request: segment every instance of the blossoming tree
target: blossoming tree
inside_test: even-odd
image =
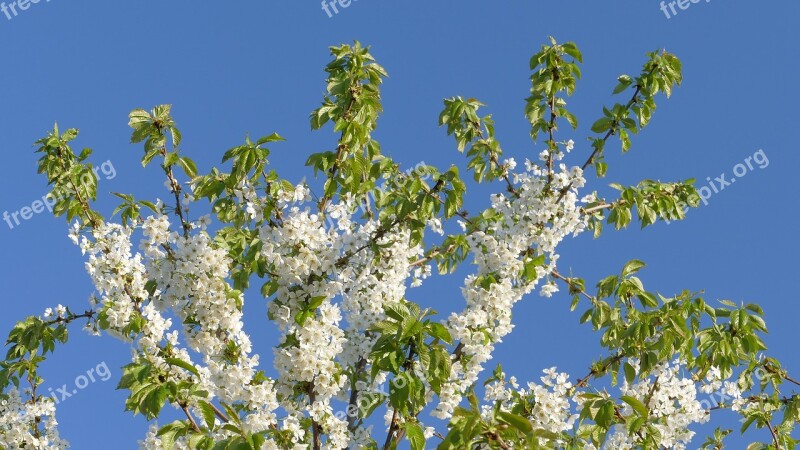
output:
[[[443,170],[423,163],[403,172],[372,137],[381,111],[380,85],[387,73],[360,44],[332,47],[327,72],[327,94],[310,119],[315,131],[331,123],[339,138],[332,150],[311,155],[306,162],[322,186],[316,196],[306,184],[293,185],[268,167],[269,146],[283,139],[277,133],[234,147],[223,154],[231,169],[198,175],[195,163],[180,151],[181,137],[167,105],[131,112],[132,142],[144,144],[143,166],[158,162],[170,192],[168,201],[141,201],[122,193],[117,223],[107,220],[91,206],[97,192],[88,149],[76,155],[70,146],[78,130],[54,130],[38,142],[39,170],[61,196],[53,211],[74,223],[69,236],[89,259],[85,266],[97,290],[90,308],[81,313],[62,306],[18,323],[10,333],[0,376],[0,449],[67,448],[56,428],[54,400],[36,389],[44,382],[36,372],[56,346],[66,342],[72,322],[86,322],[87,329],[129,342],[135,353],[118,382],[129,394],[125,407],[154,423],[139,445],[146,449],[384,449],[578,449],[685,448],[695,436],[691,425],[715,419],[713,410],[730,409],[742,416],[741,430],[768,429],[768,440],[751,444],[752,449],[793,449],[798,441],[792,437],[800,412],[795,380],[765,353],[763,313],[757,304],[710,303],[689,292],[668,298],[647,290],[636,275],[645,265],[634,259],[591,288],[584,280],[559,272],[557,246],[565,239],[589,231],[599,238],[605,223],[620,228],[683,218],[686,207],[699,204],[692,180],[666,183],[646,179],[633,187],[614,184],[619,198],[605,199],[585,191],[584,169],[605,176],[604,152],[612,137],[628,152],[632,136],[649,123],[660,94],[668,96],[681,81],[680,60],[666,52],[649,53],[639,76],[620,75],[614,94],[626,96],[595,120],[585,162],[577,167],[564,163],[575,142],[557,137],[561,126],[578,127],[564,100],[576,90],[582,56],[575,44],[552,41],[531,58],[531,90],[525,108],[533,140],[543,148],[538,157],[519,166],[502,152],[491,117],[480,115],[481,102],[457,97],[445,100],[439,121],[468,160],[471,182],[497,184],[490,207],[473,215],[463,210],[466,183],[455,166]],[[490,366],[494,346],[513,330],[512,306],[534,290],[547,297],[560,289],[567,289],[583,323],[595,330],[607,354],[575,378],[552,368],[525,384]],[[475,266],[463,282],[464,309],[447,315],[418,306],[409,288],[424,283],[434,268],[445,275],[466,262]],[[259,286],[272,321],[282,334],[273,351],[274,377],[268,376],[243,326],[244,290]],[[729,430],[722,425],[712,436],[694,443],[705,449],[720,449]],[[184,418],[159,427],[155,422],[168,403],[183,414]],[[710,409],[700,401],[702,394],[721,392],[726,400]],[[443,222],[460,225],[460,232],[444,235]],[[193,218],[191,212],[205,208],[210,214]]]

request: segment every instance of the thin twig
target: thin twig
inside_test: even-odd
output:
[[[313,450],[321,450],[321,438],[320,427],[316,420],[312,418]],[[316,399],[316,396],[314,392],[314,384],[313,382],[308,385],[307,394],[308,394],[310,403],[312,406]]]
[[[515,197],[520,197],[518,190],[514,186],[506,171],[501,175],[507,185],[507,190]],[[484,135],[483,130],[480,123],[475,121],[468,121],[477,132],[480,139],[485,139]],[[489,159],[498,169],[502,167],[502,165],[499,161],[496,154],[489,150]]]
[[[624,199],[621,199],[617,201],[612,203],[605,203],[588,208],[582,209],[582,213],[586,215],[590,215],[598,211],[605,209],[610,209],[616,206],[620,206],[626,203]]]
[[[201,431],[199,427],[188,409],[187,405],[184,403],[180,405],[180,406],[182,410],[185,414],[191,425],[193,430],[198,433]]]
[[[594,160],[602,147],[596,145],[593,151],[585,162],[580,168],[584,171]],[[624,108],[628,110],[637,102],[637,98],[641,90],[641,85],[637,84],[633,95]],[[573,186],[573,182],[571,182],[561,190],[557,202],[559,202]],[[601,140],[604,144],[614,133],[614,127],[612,127]],[[657,69],[657,65],[651,69],[650,74]]]
[[[766,425],[770,432],[772,436],[772,439],[775,445],[775,449],[777,450],[781,450],[777,434],[776,433],[770,422],[771,421],[765,421]]]
[[[226,423],[230,422],[230,419],[217,407],[213,404],[213,403],[209,402],[208,403],[212,408],[213,409],[216,416],[221,420]]]
[[[393,414],[391,420],[390,428],[385,441],[383,448],[383,450],[389,450],[391,445],[393,441],[393,436],[396,430],[398,419],[397,415],[398,415],[397,409],[393,409]]]
[[[565,277],[558,272],[554,270],[550,274],[555,278],[561,280],[567,283],[570,289],[578,292],[591,301],[596,303],[596,298],[587,293],[583,288],[575,289],[577,284],[572,281],[572,278]]]

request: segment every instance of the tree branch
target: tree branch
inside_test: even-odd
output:
[[[777,434],[776,433],[770,422],[771,421],[765,421],[767,427],[771,434],[775,447],[776,450],[781,450]]]
[[[182,410],[185,414],[191,425],[193,430],[198,433],[202,431],[200,429],[199,427],[188,409],[187,405],[183,402],[180,406]]]

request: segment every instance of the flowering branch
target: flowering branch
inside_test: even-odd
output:
[[[668,299],[646,290],[636,274],[645,264],[635,259],[597,284],[596,296],[588,293],[583,279],[563,275],[557,267],[560,242],[594,227],[596,235],[605,216],[619,228],[628,225],[634,207],[643,225],[682,216],[672,207],[692,196],[690,183],[643,182],[620,190],[620,199],[608,202],[580,193],[587,182],[583,171],[592,165],[604,176],[603,149],[611,135],[619,135],[624,152],[630,147],[629,133],[638,132],[650,120],[658,91],[668,94],[681,79],[679,61],[667,53],[651,53],[639,78],[621,76],[615,94],[634,87],[630,101],[610,107],[593,126],[593,150],[582,167],[557,164],[575,143],[555,141],[561,118],[575,128],[578,120],[564,107],[580,76],[581,55],[574,43],[558,44],[553,40],[531,59],[531,96],[525,105],[533,139],[546,134],[548,149],[518,172],[513,158],[503,160],[491,116],[479,117],[480,101],[458,97],[447,99],[439,121],[466,155],[475,183],[502,180],[505,190],[490,196],[491,206],[472,216],[463,208],[466,186],[455,165],[445,172],[427,164],[403,174],[372,137],[381,108],[379,87],[386,73],[359,43],[331,48],[326,97],[310,118],[313,130],[331,121],[338,136],[336,150],[312,154],[306,164],[324,177],[324,191],[315,202],[305,184],[295,186],[266,168],[269,151],[261,145],[283,139],[276,133],[231,149],[221,159],[234,163],[229,175],[216,169],[198,178],[193,161],[178,155],[180,138],[166,105],[131,112],[132,142],[144,141],[144,165],[160,156],[182,233],[173,233],[167,209],[123,195],[121,224],[108,223],[88,205],[97,195],[86,151],[76,156],[67,145],[78,131],[53,132],[41,141],[40,170],[70,197],[55,206],[55,214],[82,219],[70,236],[91,259],[87,266],[102,306],[79,314],[59,312],[54,320],[31,319],[12,330],[10,356],[0,371],[0,386],[27,380],[34,398],[28,403],[12,388],[10,407],[0,404],[0,430],[7,417],[37,407],[36,352],[48,353],[69,323],[83,317],[135,345],[135,359],[124,368],[119,386],[130,391],[125,408],[155,421],[167,403],[180,407],[187,419],[149,431],[142,448],[188,447],[209,448],[396,448],[406,439],[412,450],[422,450],[433,435],[441,440],[439,449],[456,450],[481,445],[503,449],[536,447],[607,448],[688,446],[691,424],[705,420],[707,412],[696,399],[698,390],[714,390],[737,369],[753,370],[766,328],[759,306],[725,303],[717,309],[689,292]],[[538,382],[521,385],[498,367],[486,382],[483,405],[474,394],[497,345],[513,330],[512,307],[536,289],[548,298],[565,283],[575,308],[584,297],[591,303],[580,322],[591,322],[608,356],[593,363],[587,376],[576,379],[551,367]],[[730,407],[761,427],[769,427],[776,448],[788,442],[796,397],[782,397],[776,388],[783,382],[800,385],[772,359],[763,364],[777,392],[755,401],[726,380],[723,390],[735,399]],[[444,317],[407,299],[406,290],[427,280],[434,260],[444,275],[471,257],[475,265],[460,289],[467,306]],[[243,323],[244,293],[254,275],[261,280],[270,319],[281,331],[274,353],[275,380],[265,376]],[[32,448],[31,438],[49,436],[49,409],[15,425],[29,441],[6,442],[1,430],[0,447]],[[207,199],[222,228],[210,227],[211,215],[190,223],[186,200]],[[388,433],[380,442],[365,427],[370,415],[384,405],[390,418]],[[591,382],[610,373],[614,384],[624,371],[620,398],[588,388]],[[424,409],[449,422],[447,434],[425,427],[419,417]],[[442,221],[456,217],[462,230],[428,246],[431,232],[445,237]],[[350,388],[346,418],[332,412],[336,397]],[[177,180],[174,166],[180,166],[191,181],[191,197]],[[790,417],[778,426],[769,421],[780,408]],[[388,397],[372,390],[385,380],[392,382]],[[137,254],[132,235],[143,235]],[[141,219],[140,205],[155,212]],[[192,353],[202,356],[203,365],[192,362]]]

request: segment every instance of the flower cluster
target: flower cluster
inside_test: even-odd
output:
[[[100,300],[102,318],[108,322],[108,332],[126,339],[135,338],[137,351],[133,361],[147,361],[171,380],[178,381],[192,376],[184,370],[168,363],[168,359],[180,360],[196,368],[200,376],[195,381],[211,396],[229,403],[239,403],[247,407],[243,425],[251,432],[264,431],[276,423],[277,396],[271,381],[253,382],[257,371],[258,355],[251,355],[251,341],[243,331],[242,312],[242,294],[232,289],[226,280],[230,264],[224,251],[214,247],[209,235],[203,232],[190,236],[182,236],[170,231],[170,222],[166,216],[151,216],[142,221],[143,238],[140,247],[144,255],[131,252],[132,228],[111,224],[94,228],[92,241],[85,236],[80,239],[81,249],[90,256],[86,269],[92,277]],[[172,329],[172,313],[182,322],[188,347],[204,357],[204,365],[193,365],[188,349],[179,347],[179,334]],[[137,319],[143,324],[137,335],[131,334],[130,327]],[[156,284],[151,294],[145,284],[150,279]],[[189,405],[200,415],[195,405]]]
[[[430,269],[412,272],[409,262],[423,254],[421,246],[410,244],[410,232],[402,226],[386,231],[377,220],[358,223],[351,218],[356,205],[352,198],[328,205],[325,216],[311,213],[308,208],[300,208],[307,198],[295,195],[281,203],[284,210],[282,225],[261,228],[262,255],[274,268],[273,278],[278,286],[269,307],[270,316],[278,325],[283,333],[279,346],[275,351],[275,365],[280,375],[276,385],[282,397],[290,398],[300,384],[314,401],[297,405],[329,431],[330,446],[347,444],[347,437],[337,439],[337,430],[346,431],[346,423],[332,414],[330,400],[344,391],[350,376],[359,374],[347,374],[340,368],[355,367],[367,358],[375,339],[366,333],[372,325],[385,318],[383,306],[403,300],[408,278],[418,280],[428,275]],[[342,296],[341,307],[332,301],[337,296]],[[372,250],[372,243],[382,249],[378,254]],[[380,383],[383,378],[379,376],[375,383]],[[296,190],[306,189],[299,185]]]
[[[705,383],[700,387],[700,391],[711,396],[708,407],[717,406],[727,400],[731,401],[730,406],[731,411],[739,411],[744,407],[747,402],[742,396],[742,392],[737,383],[731,381],[727,381],[722,375],[720,370],[716,367],[711,367],[708,371],[705,378]],[[715,395],[719,397],[718,399],[714,398]],[[705,401],[701,401],[703,404]]]
[[[234,195],[238,202],[245,207],[244,209],[250,219],[257,221],[263,220],[263,204],[259,199],[255,187],[243,180],[234,190]]]
[[[409,262],[422,255],[422,247],[410,245],[411,234],[405,229],[400,227],[383,235],[375,243],[384,249],[380,254],[374,255],[371,251],[363,253],[352,261],[350,265],[352,276],[348,276],[347,285],[343,295],[342,307],[345,312],[348,325],[346,332],[348,338],[341,360],[345,365],[356,365],[360,359],[366,359],[375,341],[374,337],[365,336],[365,332],[376,323],[385,319],[384,307],[402,301],[405,295],[407,280],[413,277],[412,284],[417,285],[429,274],[429,270],[416,268],[412,271]],[[375,231],[370,231],[372,224],[369,229],[360,231],[367,236]]]
[[[324,218],[295,206],[289,207],[289,202],[282,202],[286,209],[281,227],[265,227],[261,229],[262,255],[274,268],[273,280],[278,284],[274,300],[269,304],[268,311],[283,333],[279,345],[274,352],[274,363],[279,375],[275,385],[279,395],[290,402],[289,410],[304,411],[329,433],[329,445],[347,446],[348,439],[346,422],[333,416],[330,400],[342,390],[347,380],[335,360],[345,345],[345,336],[340,324],[342,317],[340,308],[330,300],[342,290],[341,281],[332,278],[338,261],[344,252],[352,251],[357,244],[353,234],[340,235],[333,229],[326,230]],[[308,401],[293,400],[298,385],[307,396]],[[333,205],[331,213],[342,218],[349,217]],[[299,443],[304,436],[294,431],[293,440]],[[293,421],[283,422],[284,429],[290,429]],[[305,200],[304,196],[298,196],[291,199]],[[298,186],[295,192],[304,190],[304,186]]]
[[[648,421],[658,432],[658,446],[678,450],[685,449],[695,433],[688,428],[691,424],[707,422],[710,418],[709,412],[703,408],[697,398],[698,388],[696,381],[681,375],[682,365],[678,360],[670,364],[662,364],[656,367],[650,375],[631,385],[625,383],[621,388],[622,394],[640,400],[649,410]],[[637,448],[641,439],[624,425],[615,425],[603,449],[621,449],[625,450]],[[621,414],[625,416],[635,414],[632,407],[627,404],[621,408]],[[638,370],[637,360],[630,363]]]
[[[43,315],[44,319],[62,319],[66,316],[67,310],[62,304],[58,304],[55,310],[52,308],[46,308]]]
[[[578,200],[577,191],[585,182],[581,168],[568,169],[562,164],[559,171],[549,180],[545,169],[528,161],[526,172],[513,175],[519,187],[517,196],[496,195],[492,197],[492,207],[500,219],[488,223],[487,229],[471,233],[467,238],[477,266],[477,273],[467,277],[462,291],[468,306],[463,312],[449,316],[447,324],[452,334],[463,346],[460,358],[453,363],[450,383],[444,387],[434,415],[443,419],[450,417],[455,407],[460,403],[463,393],[477,380],[485,362],[489,360],[496,344],[512,331],[511,311],[514,304],[534,289],[539,282],[555,269],[558,256],[555,252],[556,247],[567,235],[576,235],[585,229],[586,223],[580,212],[580,204],[591,199]],[[546,261],[536,266],[533,273],[525,274],[525,263],[531,253],[546,256]],[[541,293],[549,297],[556,289],[548,283]]]
[[[520,388],[515,377],[511,377],[507,381],[503,378],[493,381],[487,385],[484,399],[491,404],[482,405],[482,416],[487,420],[492,417],[494,403],[499,402],[502,408],[507,411],[511,410],[516,403],[520,402],[533,406],[528,408],[531,412],[527,417],[531,422],[534,429],[546,431],[543,436],[556,436],[563,432],[573,429],[579,414],[574,413],[573,384],[569,380],[568,374],[557,372],[556,367],[543,370],[544,376],[540,377],[541,385],[534,382],[527,382],[527,388]],[[539,444],[544,445],[550,444],[563,445],[561,440],[541,437]]]
[[[20,391],[11,388],[6,394],[0,396],[0,448],[15,449],[22,448],[40,450],[60,450],[68,448],[68,442],[60,438],[57,428],[57,422],[55,418],[55,404],[50,397],[38,396],[34,402],[23,400]],[[38,433],[32,433],[31,424],[41,420],[41,427],[37,426]]]
[[[255,382],[259,357],[253,354],[250,338],[244,331],[242,308],[244,296],[228,284],[230,261],[225,251],[214,246],[209,235],[203,231],[186,237],[169,231],[169,220],[164,216],[147,218],[143,224],[144,236],[141,247],[145,253],[148,279],[155,281],[157,294],[153,303],[163,312],[172,311],[181,321],[188,348],[203,355],[203,365],[198,367],[201,386],[213,396],[228,404],[239,403],[245,405],[249,413],[245,419],[245,424],[250,432],[264,431],[276,423],[275,410],[278,406],[276,394],[270,381]],[[170,334],[169,357],[192,364],[188,352],[177,347],[177,334]],[[150,349],[156,353],[157,340]]]

